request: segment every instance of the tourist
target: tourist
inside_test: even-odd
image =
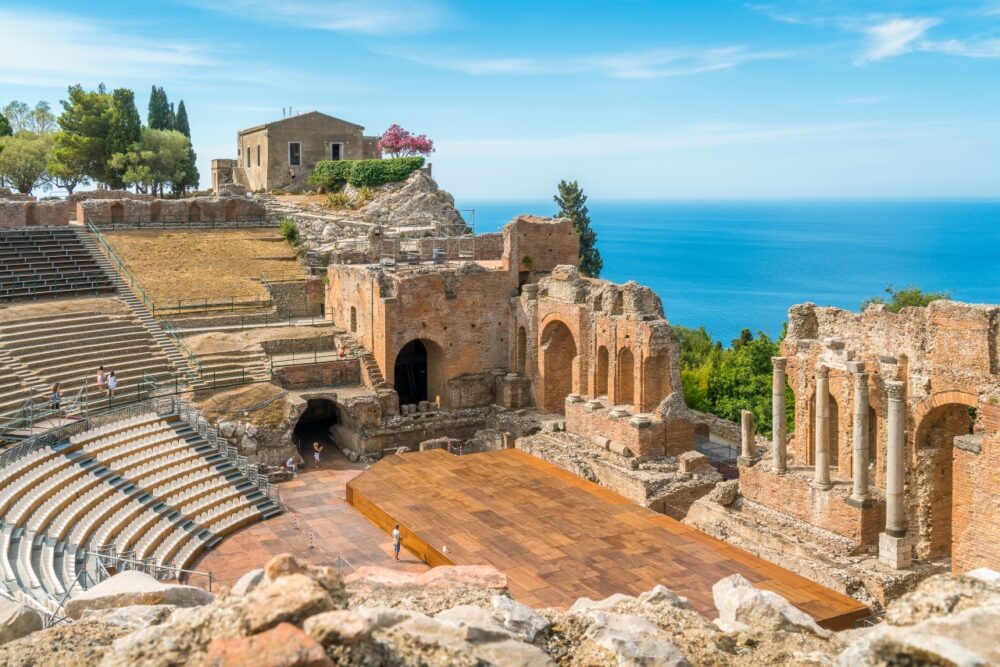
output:
[[[60,408],[61,402],[61,396],[60,385],[57,381],[52,387],[51,394],[51,406],[53,411],[58,412]]]
[[[398,562],[401,546],[401,533],[399,524],[396,524],[394,529],[392,532],[394,557]]]
[[[345,345],[341,344],[339,348],[339,358],[341,359],[345,359],[347,350]]]
[[[297,465],[295,455],[290,456],[285,465],[288,470],[293,474],[293,477],[297,475],[297,470],[298,466]]]
[[[113,370],[108,373],[105,380],[105,384],[107,389],[107,396],[109,399],[113,399],[117,388],[117,378],[115,373]]]
[[[102,364],[97,370],[96,379],[97,387],[99,392],[104,391],[105,389],[105,377],[104,368]]]
[[[321,467],[321,452],[323,451],[323,447],[318,441],[313,444],[314,461],[317,468]]]

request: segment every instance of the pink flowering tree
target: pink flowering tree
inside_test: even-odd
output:
[[[433,140],[428,139],[426,135],[414,135],[409,131],[396,124],[392,124],[382,135],[378,143],[379,150],[393,157],[417,156],[421,155],[425,156],[434,152]]]

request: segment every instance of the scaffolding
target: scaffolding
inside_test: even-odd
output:
[[[385,235],[373,240],[379,244],[379,261],[382,266],[403,267],[425,264],[445,266],[476,260],[475,217],[475,209],[459,210],[461,218],[448,224],[428,219],[427,224],[415,224],[387,229]]]

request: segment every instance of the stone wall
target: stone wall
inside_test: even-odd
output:
[[[27,227],[54,227],[67,225],[74,210],[72,203],[65,200],[41,201],[9,199],[0,199],[0,229]]]
[[[320,315],[324,312],[325,286],[323,278],[313,278],[308,280],[284,282],[277,282],[267,283],[273,305],[277,316],[282,317],[300,317],[316,315]]]
[[[989,434],[957,437],[955,441],[952,487],[952,503],[951,530],[954,540],[951,555],[954,572],[964,572],[981,567],[1000,570],[1000,539],[997,534],[1000,521],[1000,406],[988,404],[981,408],[983,427]]]
[[[522,272],[550,272],[557,266],[567,264],[576,265],[579,257],[579,236],[568,219],[557,219],[521,214],[503,228],[504,258],[513,271]]]
[[[294,389],[310,387],[357,385],[360,381],[360,371],[357,359],[345,359],[318,363],[288,366],[276,368],[274,372],[274,382],[285,389]]]
[[[318,351],[329,351],[337,349],[337,335],[332,333],[319,336],[285,338],[260,341],[260,346],[268,356],[283,354]]]
[[[191,197],[179,199],[140,199],[134,198],[86,199],[76,203],[76,218],[97,225],[121,224],[150,225],[159,223],[260,221],[266,219],[266,211],[263,205],[251,198],[235,197]]]

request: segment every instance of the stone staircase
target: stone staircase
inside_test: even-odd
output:
[[[371,389],[391,389],[384,377],[373,354],[362,347],[353,336],[345,333],[337,337],[338,344],[342,344],[347,349],[349,354],[356,356],[359,360],[362,370],[362,379]]]
[[[191,385],[193,390],[204,390],[270,380],[270,369],[267,358],[261,350],[232,350],[200,354],[201,371],[198,380]]]
[[[168,359],[179,372],[190,377],[196,375],[186,355],[181,352],[173,341],[163,330],[159,323],[149,312],[142,301],[121,277],[115,266],[106,255],[97,239],[83,227],[73,227],[82,244],[95,259],[98,264],[111,278],[117,293],[132,311],[163,351]]]

